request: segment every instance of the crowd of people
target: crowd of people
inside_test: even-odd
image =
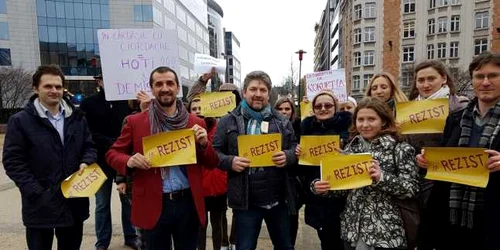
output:
[[[110,200],[114,180],[120,195],[124,244],[133,249],[206,250],[207,222],[211,224],[213,250],[256,250],[263,220],[275,250],[295,249],[299,222],[299,211],[304,206],[305,223],[315,229],[323,250],[436,249],[470,249],[487,250],[500,249],[500,174],[500,54],[485,52],[472,59],[469,69],[474,96],[471,100],[457,93],[453,77],[441,61],[430,60],[416,65],[410,94],[407,98],[391,73],[383,72],[375,75],[368,84],[364,98],[358,101],[351,97],[341,103],[331,91],[322,91],[311,98],[312,115],[301,118],[293,99],[284,96],[271,105],[270,100],[272,85],[269,75],[262,71],[253,71],[246,75],[241,91],[232,84],[221,84],[216,72],[204,73],[189,91],[186,104],[176,97],[181,89],[176,71],[168,67],[158,67],[151,72],[149,82],[153,98],[144,92],[139,92],[135,101],[106,101],[101,76],[95,76],[100,89],[98,94],[84,100],[78,109],[63,97],[64,76],[59,67],[52,65],[40,66],[33,76],[33,88],[35,92],[24,109],[9,119],[3,152],[3,164],[7,174],[19,188],[22,199],[22,212],[28,248],[34,250],[51,249],[55,233],[58,250],[80,250],[84,222],[89,216],[89,198],[64,198],[60,188],[61,182],[76,171],[80,173],[89,165],[97,162],[108,178],[97,193],[95,215],[96,249],[108,249],[112,234]],[[329,182],[321,179],[320,166],[306,166],[298,163],[302,155],[301,136],[318,136],[338,135],[340,139],[339,153],[347,155],[369,153],[373,158],[368,167],[371,185],[356,189],[332,191]],[[489,182],[485,188],[425,179],[428,164],[424,148],[429,146],[444,147],[484,147],[488,156]],[[192,129],[197,150],[195,164],[154,168],[143,152],[143,137],[181,129]],[[449,112],[443,133],[401,135],[396,103],[437,99],[448,99]],[[238,152],[238,135],[281,134],[281,151],[272,154],[272,165],[264,167],[250,167],[251,161]],[[219,118],[201,116],[200,94],[206,91],[207,84],[214,91],[226,91],[234,94],[236,109]],[[417,219],[410,225],[402,204],[410,204]],[[232,209],[231,228],[226,213],[228,207]]]

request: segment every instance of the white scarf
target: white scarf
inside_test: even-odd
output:
[[[445,98],[449,98],[450,92],[450,90],[448,86],[447,85],[443,85],[439,90],[428,97],[427,98],[423,98],[420,94],[416,99],[417,100],[436,99]]]

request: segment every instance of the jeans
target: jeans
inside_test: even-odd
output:
[[[200,225],[199,219],[192,196],[190,194],[174,200],[167,199],[167,196],[163,196],[163,202],[161,215],[155,226],[152,230],[146,230],[146,246],[148,250],[167,250],[171,248],[171,241],[174,240],[174,250],[195,250],[197,246],[198,229]]]
[[[265,221],[269,234],[275,250],[293,250],[294,248],[291,243],[290,234],[290,219],[287,208],[282,201],[280,204],[270,209],[266,209],[254,206],[250,206],[248,210],[233,210],[235,214],[236,234],[236,250],[255,250],[257,246],[257,243],[263,219]]]
[[[94,247],[108,248],[111,240],[112,234],[111,205],[111,198],[113,183],[113,178],[109,177],[104,183],[96,194],[95,224],[95,229],[97,240]],[[122,227],[124,235],[125,243],[135,243],[137,238],[136,232],[134,227],[131,223],[131,204],[130,199],[124,195],[120,195],[121,207]]]
[[[26,237],[28,249],[33,250],[51,250],[52,248],[54,232],[57,238],[57,250],[79,250],[81,245],[82,240],[83,228],[83,223],[78,223],[70,227],[46,228],[26,228]]]
[[[213,249],[219,249],[223,246],[229,246],[229,242],[227,232],[227,225],[226,210],[222,211],[210,211],[210,223],[212,227],[212,239]],[[206,250],[206,235],[208,223],[206,227],[200,227],[198,234],[198,250]]]

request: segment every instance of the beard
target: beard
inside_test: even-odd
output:
[[[163,107],[170,107],[175,104],[176,97],[171,94],[165,93],[163,94],[161,94],[157,99],[159,104]]]

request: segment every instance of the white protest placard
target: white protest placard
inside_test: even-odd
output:
[[[179,55],[177,36],[176,30],[154,29],[100,29],[98,32],[98,39],[106,100],[125,100],[136,99],[136,93],[143,90],[151,94],[149,79],[150,73],[156,68],[160,66],[167,66],[173,69],[177,74],[180,82]],[[179,95],[182,96],[182,87]]]
[[[315,95],[324,90],[328,90],[333,92],[335,97],[340,101],[343,102],[347,101],[347,94],[345,76],[345,69],[338,69],[334,70],[330,70],[318,72],[310,73],[305,75],[307,96],[311,100]]]
[[[221,59],[215,58],[209,55],[202,54],[196,53],[195,56],[194,60],[194,64],[195,72],[200,74],[209,73],[213,67],[218,73],[225,74],[226,68],[226,63],[225,59]]]

